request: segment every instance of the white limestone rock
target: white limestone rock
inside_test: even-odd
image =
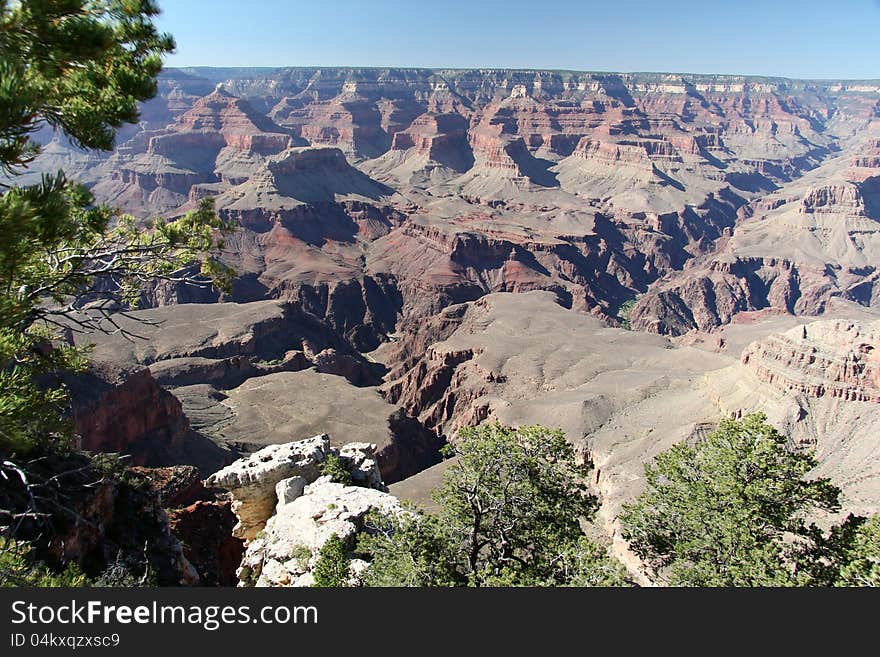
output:
[[[384,489],[379,468],[375,459],[376,445],[371,443],[359,442],[353,442],[345,445],[339,449],[339,457],[351,472],[352,480],[355,484],[381,490]]]
[[[300,476],[307,482],[316,480],[321,475],[321,466],[330,451],[329,438],[325,433],[305,440],[269,446],[235,462],[210,476],[206,481],[206,486],[223,488],[232,492],[233,500],[232,510],[240,520],[233,530],[233,535],[248,540],[253,539],[273,513],[277,500],[275,487],[280,481]]]
[[[290,478],[284,479],[277,483],[275,489],[277,500],[277,505],[280,506],[291,502],[302,495],[308,482],[307,478],[300,476],[296,476]]]
[[[385,492],[372,488],[334,483],[327,477],[322,477],[306,487],[302,495],[285,504],[279,503],[275,515],[269,519],[260,535],[250,542],[238,572],[241,586],[304,586],[312,584],[311,573],[321,548],[331,535],[336,534],[350,547],[354,546],[357,533],[363,529],[365,517],[373,509],[389,513],[402,512],[402,508],[397,498]],[[366,569],[367,563],[354,559],[352,571],[354,579]]]

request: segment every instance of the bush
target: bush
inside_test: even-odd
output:
[[[850,587],[880,587],[880,516],[874,516],[868,519],[857,517],[851,517],[844,523],[842,531],[836,532],[838,537],[844,537],[839,541],[841,557],[830,562],[837,567],[833,584],[837,586]]]
[[[637,301],[636,299],[631,299],[624,302],[619,308],[617,315],[617,317],[620,321],[622,327],[627,330],[631,330],[630,314]]]
[[[352,481],[351,474],[347,466],[340,456],[330,452],[322,465],[321,471],[323,475],[331,477],[331,481],[346,485],[351,485]]]
[[[296,563],[300,569],[305,570],[308,566],[308,564],[312,556],[311,550],[306,545],[298,544],[291,549],[290,556]]]
[[[0,539],[0,586],[7,587],[19,586],[42,587],[82,587],[90,584],[86,576],[75,563],[68,563],[62,571],[55,571],[45,564],[36,559],[32,550],[28,544],[7,539]]]
[[[315,587],[346,587],[350,585],[351,570],[347,548],[341,538],[337,534],[332,534],[322,547],[315,565],[312,571]]]
[[[828,547],[815,525],[808,525],[805,518],[812,511],[837,511],[840,491],[826,479],[807,479],[808,473],[818,464],[812,454],[787,450],[787,439],[766,422],[766,416],[756,412],[739,421],[725,418],[714,433],[695,445],[681,443],[660,454],[645,469],[647,488],[633,503],[626,505],[620,517],[624,535],[637,555],[645,561],[658,581],[681,586],[794,586],[818,583],[813,573]]]

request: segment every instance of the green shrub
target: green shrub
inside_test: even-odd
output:
[[[78,587],[89,586],[89,580],[76,563],[70,563],[61,571],[54,570],[44,563],[36,559],[30,546],[24,543],[6,539],[0,539],[0,586],[9,587],[20,586],[43,587]]]
[[[787,449],[787,438],[766,422],[766,416],[756,412],[740,420],[724,419],[713,433],[693,446],[682,442],[657,456],[645,469],[647,488],[633,503],[626,505],[620,517],[624,535],[637,555],[644,559],[658,581],[680,586],[796,586],[818,583],[812,574],[826,547],[819,530],[804,519],[813,511],[837,511],[840,490],[825,479],[807,478],[818,463],[812,454]]]
[[[633,308],[636,304],[636,299],[631,299],[624,302],[619,308],[617,315],[617,317],[620,321],[622,327],[627,330],[631,330],[630,314]]]
[[[350,563],[347,549],[341,538],[337,534],[332,534],[322,547],[315,565],[312,571],[315,587],[348,587],[351,575]]]
[[[351,473],[343,460],[337,454],[329,453],[322,466],[322,474],[326,476],[330,476],[333,482],[351,486],[352,480]]]
[[[306,545],[298,544],[291,549],[290,558],[296,561],[298,567],[303,570],[307,568],[312,555],[311,551]]]

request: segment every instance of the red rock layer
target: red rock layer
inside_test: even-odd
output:
[[[816,398],[828,397],[846,400],[880,403],[880,333],[877,325],[863,325],[853,321],[825,320],[799,327],[782,334],[776,334],[753,343],[742,353],[742,362],[761,380],[783,390],[791,390]]]

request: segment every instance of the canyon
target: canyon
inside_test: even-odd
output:
[[[236,226],[220,258],[237,272],[230,292],[162,283],[145,289],[140,308],[115,317],[119,327],[72,337],[79,346],[91,345],[91,369],[67,381],[82,449],[124,453],[144,469],[195,466],[190,492],[169,505],[170,525],[181,528],[183,551],[205,583],[233,583],[241,556],[251,584],[308,582],[308,569],[272,555],[286,525],[312,536],[309,505],[351,494],[320,480],[312,462],[352,444],[369,453],[374,480],[353,506],[394,505],[392,495],[426,505],[446,466],[438,450],[464,426],[488,420],[558,426],[595,467],[591,484],[603,499],[598,529],[633,573],[641,568],[619,534],[616,514],[643,487],[643,464],[677,441],[699,438],[722,417],[762,410],[796,447],[816,450],[820,473],[842,487],[849,512],[880,511],[880,88],[879,81],[811,81],[734,76],[496,70],[282,68],[277,70],[171,69],[161,73],[157,97],[143,105],[140,124],[120,130],[115,151],[101,156],[79,150],[47,129],[38,134],[46,148],[23,179],[62,167],[104,202],[142,219],[179,216],[210,196],[219,215]],[[232,528],[239,484],[223,478],[231,466],[324,433],[305,473],[288,469],[263,487],[257,526],[268,527],[268,539]],[[274,486],[299,476],[307,486],[283,501]],[[225,529],[222,536],[197,536],[200,516]]]

